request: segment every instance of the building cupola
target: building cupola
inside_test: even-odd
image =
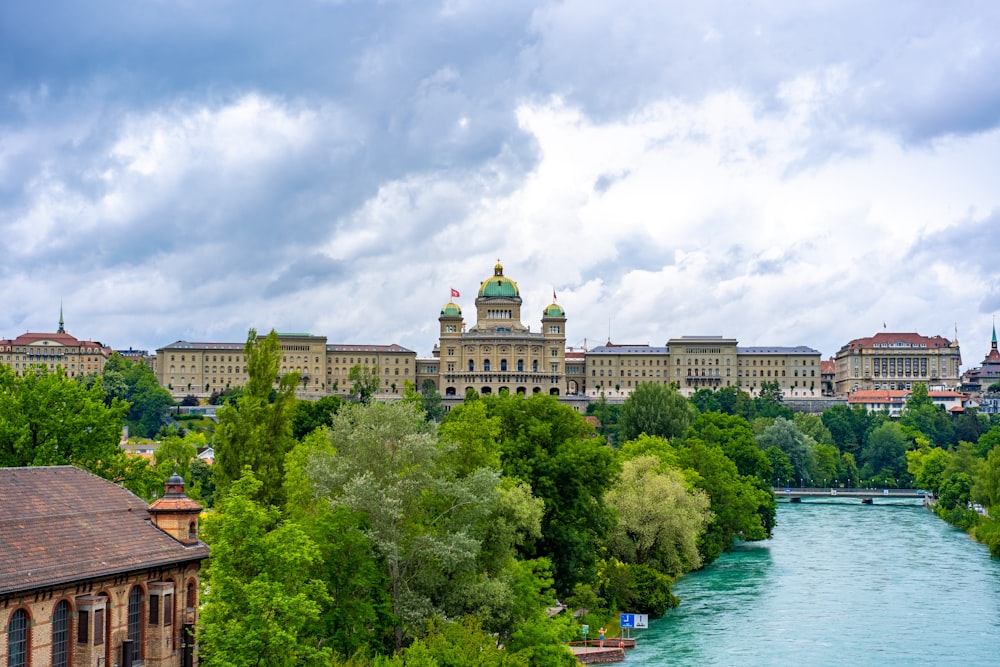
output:
[[[192,545],[199,543],[198,532],[198,520],[203,507],[186,496],[184,479],[175,472],[166,480],[164,496],[153,503],[148,509],[152,523],[159,528],[183,544]]]

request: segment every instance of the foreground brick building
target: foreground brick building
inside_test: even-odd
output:
[[[195,663],[193,632],[197,611],[200,562],[208,556],[208,547],[198,539],[199,505],[185,496],[183,479],[175,475],[168,480],[164,497],[149,506],[134,494],[106,480],[71,466],[0,469],[0,665],[23,667],[124,667],[139,663],[151,667],[189,667]]]

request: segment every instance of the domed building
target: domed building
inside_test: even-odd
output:
[[[565,385],[565,311],[554,302],[542,310],[541,332],[533,332],[521,320],[522,301],[517,283],[503,274],[503,265],[498,261],[491,276],[481,282],[476,299],[476,323],[466,330],[460,306],[450,300],[440,311],[440,340],[433,353],[439,360],[437,377],[428,378],[445,398],[465,396],[469,388],[482,395],[505,392],[527,394],[543,393],[558,396]]]

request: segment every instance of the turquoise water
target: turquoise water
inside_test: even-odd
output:
[[[987,549],[940,520],[914,500],[863,506],[857,499],[778,503],[778,526],[771,541],[742,545],[702,571],[685,576],[673,586],[682,604],[661,618],[651,621],[648,631],[634,631],[639,645],[628,654],[626,665],[847,665],[852,667],[898,665],[1000,665],[1000,561],[990,559]]]

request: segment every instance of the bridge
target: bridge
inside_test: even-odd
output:
[[[853,498],[860,499],[863,504],[873,504],[876,498],[885,501],[901,499],[921,499],[926,504],[930,502],[932,496],[930,492],[918,489],[880,488],[840,488],[824,487],[820,488],[810,487],[772,487],[775,497],[780,500],[786,498],[789,502],[798,503],[804,498]]]

